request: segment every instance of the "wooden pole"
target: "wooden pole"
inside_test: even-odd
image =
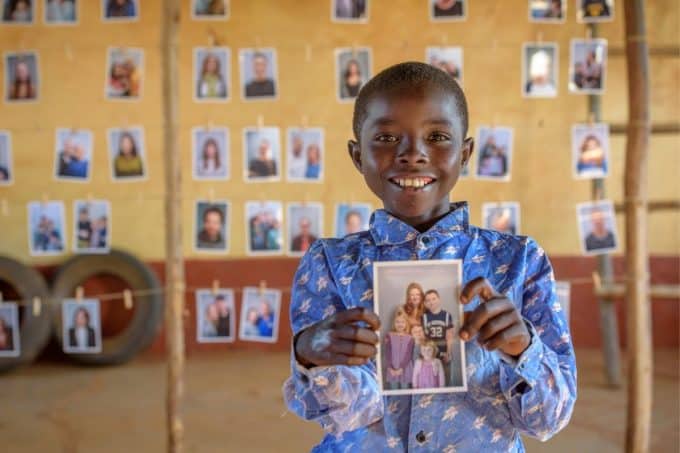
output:
[[[180,14],[180,0],[163,0],[162,47],[163,112],[165,178],[166,274],[165,325],[167,356],[167,393],[166,397],[167,451],[173,453],[182,452],[184,430],[182,418],[183,381],[184,369],[184,337],[183,320],[184,290],[185,284],[182,245],[181,200],[181,170],[178,140],[179,121],[178,42],[178,34]]]
[[[649,451],[652,401],[652,367],[651,326],[647,239],[647,200],[648,142],[650,133],[648,53],[647,49],[644,10],[644,0],[629,0],[624,2],[628,89],[628,106],[629,110],[625,168],[626,239],[627,301],[627,330],[628,384],[626,453],[640,453]]]

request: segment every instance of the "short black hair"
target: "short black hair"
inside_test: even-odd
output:
[[[214,205],[210,205],[203,213],[202,220],[205,221],[210,213],[214,213],[218,214],[220,218],[220,222],[223,223],[225,215],[223,211],[218,207]]]
[[[429,289],[431,290],[426,291],[425,296],[429,295],[430,294],[435,294],[439,299],[440,295],[438,291],[434,289]]]
[[[431,85],[452,96],[461,117],[463,137],[464,139],[468,129],[468,110],[466,98],[462,90],[454,78],[442,70],[426,63],[410,61],[397,64],[383,70],[366,83],[361,89],[354,104],[353,123],[353,131],[356,139],[359,140],[362,127],[367,115],[367,106],[370,100],[378,94],[403,88],[407,90],[416,86]]]

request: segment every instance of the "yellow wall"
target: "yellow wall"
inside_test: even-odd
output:
[[[351,165],[344,148],[349,137],[352,106],[335,101],[334,47],[371,46],[374,71],[403,60],[424,60],[425,46],[463,45],[465,89],[470,101],[472,133],[479,124],[507,125],[516,128],[511,182],[505,184],[464,179],[454,191],[454,198],[470,200],[472,220],[479,225],[482,201],[515,200],[522,204],[522,233],[534,236],[551,254],[579,254],[575,204],[590,198],[590,182],[572,180],[570,161],[570,125],[586,119],[586,97],[566,93],[570,38],[585,38],[585,27],[575,22],[572,0],[568,0],[568,18],[564,26],[528,23],[526,1],[471,0],[467,22],[430,24],[425,0],[371,0],[369,25],[332,24],[329,17],[329,0],[233,1],[228,22],[198,22],[189,20],[189,0],[183,0],[180,58],[181,151],[186,170],[183,183],[184,250],[192,257],[193,199],[207,197],[212,187],[216,197],[232,201],[230,257],[245,256],[243,207],[245,200],[325,201],[324,235],[332,235],[334,203],[342,201],[376,201]],[[160,0],[142,0],[141,21],[128,24],[103,24],[98,2],[80,0],[80,26],[52,27],[42,24],[42,4],[35,26],[0,26],[0,51],[38,50],[42,81],[40,103],[21,105],[0,104],[0,128],[12,131],[16,184],[0,190],[0,202],[5,198],[10,208],[7,216],[0,215],[0,252],[30,263],[60,262],[63,258],[28,258],[26,201],[47,198],[66,201],[67,231],[72,229],[72,200],[86,196],[112,200],[113,245],[133,252],[146,259],[162,259],[164,246],[162,135],[160,69]],[[326,128],[325,183],[321,185],[277,183],[245,184],[242,179],[242,127],[255,125],[259,114],[267,126],[280,126],[284,138],[285,128],[300,125],[302,116],[308,116],[310,125]],[[209,30],[214,29],[221,45],[232,47],[231,100],[228,104],[197,104],[192,101],[192,47],[210,45]],[[127,125],[144,125],[151,175],[145,182],[118,184],[110,180],[105,128]],[[191,181],[191,128],[211,123],[231,128],[231,180],[218,183]],[[521,43],[539,39],[559,42],[559,96],[554,99],[523,99],[520,93]],[[238,95],[238,48],[274,46],[278,52],[280,97],[276,102],[243,102]],[[104,101],[105,49],[110,45],[145,48],[144,96],[138,103]],[[94,170],[89,185],[53,181],[54,137],[56,127],[90,128],[94,133]],[[680,191],[680,136],[653,136],[650,146],[650,199],[677,198]],[[680,74],[679,59],[651,57],[652,119],[657,122],[677,121],[680,115],[677,91]],[[647,2],[649,45],[678,45],[679,7],[675,0]],[[611,56],[603,104],[604,121],[621,124],[627,118],[625,62],[622,56]],[[661,212],[650,217],[650,244],[652,253],[667,254],[679,252],[680,215]],[[607,194],[616,201],[621,200],[625,137],[612,137],[612,174],[606,181]],[[600,25],[600,34],[609,40],[610,48],[623,45],[623,12],[618,1],[615,22]],[[306,60],[306,44],[311,44],[311,60]]]

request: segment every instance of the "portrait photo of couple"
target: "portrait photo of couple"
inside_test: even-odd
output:
[[[197,341],[200,343],[218,343],[233,342],[235,337],[235,323],[234,294],[232,289],[221,289],[219,288],[214,291],[210,289],[200,289],[195,292],[196,310],[196,323]]]

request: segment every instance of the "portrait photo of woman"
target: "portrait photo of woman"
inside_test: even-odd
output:
[[[194,48],[194,55],[195,93],[194,99],[197,101],[213,101],[222,102],[228,100],[229,96],[230,53],[230,49],[225,47],[215,47],[213,48]]]
[[[142,127],[131,127],[124,129],[109,129],[109,153],[112,165],[112,177],[114,181],[130,181],[146,179],[146,171],[144,147],[144,133]]]
[[[39,92],[38,55],[34,52],[23,52],[19,53],[8,53],[5,57],[5,99],[9,102],[27,102],[39,100]]]

